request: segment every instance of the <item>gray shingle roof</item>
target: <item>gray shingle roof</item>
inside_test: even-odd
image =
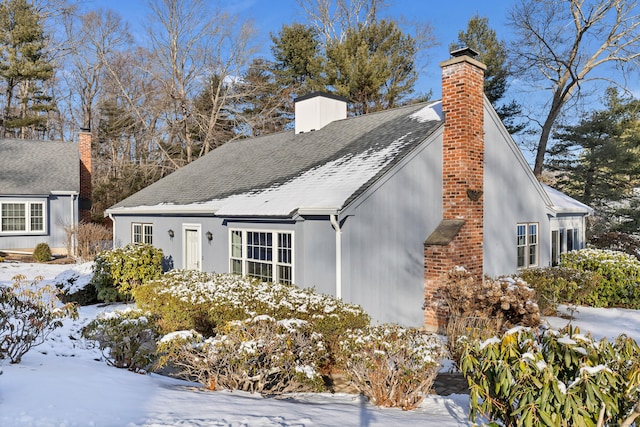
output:
[[[440,126],[441,122],[431,108],[438,108],[438,103],[414,105],[336,121],[316,131],[300,134],[289,131],[228,143],[115,205],[111,209],[164,205],[185,205],[217,201],[210,206],[222,214],[233,215],[248,214],[267,215],[290,214],[294,209],[306,207],[341,208],[363,191]],[[420,111],[431,110],[424,118]]]
[[[0,195],[46,195],[54,191],[79,191],[79,153],[77,143],[52,141],[7,139],[0,139]]]

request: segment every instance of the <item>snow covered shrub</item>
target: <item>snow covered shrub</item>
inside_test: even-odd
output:
[[[640,239],[638,236],[621,232],[611,231],[613,232],[605,232],[594,236],[589,239],[589,244],[595,248],[600,249],[605,249],[624,252],[637,258],[640,258]]]
[[[102,252],[95,257],[93,284],[97,290],[99,299],[106,302],[127,301],[131,300],[131,291],[147,281],[159,278],[162,274],[163,251],[147,244],[129,244],[124,247]]]
[[[335,360],[340,335],[349,328],[360,328],[369,324],[369,317],[360,307],[326,295],[319,294],[310,289],[302,289],[292,285],[261,282],[257,279],[230,274],[205,273],[181,270],[171,270],[159,279],[148,283],[134,290],[134,296],[139,307],[159,315],[163,332],[168,333],[173,331],[194,329],[205,336],[212,336],[219,332],[218,328],[233,320],[242,320],[259,315],[268,315],[278,320],[296,318],[308,321],[315,332],[322,335],[329,354],[328,364],[331,365]]]
[[[588,271],[582,271],[577,269],[566,267],[547,267],[543,268],[533,268],[525,269],[520,272],[520,277],[535,290],[535,298],[539,307],[540,311],[543,315],[556,315],[558,305],[563,304],[576,305],[581,304],[586,296],[593,292],[598,283],[599,279],[598,274]]]
[[[599,276],[597,285],[593,291],[583,297],[579,303],[597,307],[620,307],[640,309],[640,260],[633,256],[617,251],[593,249],[584,249],[582,250],[569,252],[562,255],[560,263],[561,266],[594,273]]]
[[[345,361],[346,371],[356,388],[368,398],[375,405],[385,407],[399,407],[406,411],[417,407],[429,391],[434,381],[444,354],[444,349],[439,338],[435,335],[427,335],[420,331],[412,328],[406,329],[396,325],[387,324],[354,330],[348,333],[342,342],[342,356]]]
[[[155,325],[156,317],[137,309],[126,309],[110,312],[101,313],[83,329],[82,334],[84,338],[97,341],[107,363],[118,368],[125,368],[136,372],[146,370],[155,360],[156,343],[160,336]]]
[[[632,414],[640,396],[640,349],[635,341],[623,335],[619,337],[612,343],[604,339],[598,342],[570,326],[561,330],[535,330],[518,326],[506,332],[501,338],[494,337],[482,342],[468,342],[462,361],[462,371],[470,386],[470,420],[475,421],[481,418],[499,422],[505,426],[595,426],[601,416],[603,425],[616,425]]]
[[[223,389],[240,390],[270,395],[292,392],[321,391],[324,384],[318,368],[325,354],[321,336],[313,331],[308,322],[298,319],[277,320],[269,316],[262,315],[242,321],[234,321],[227,323],[216,337],[205,339],[195,331],[182,331],[169,334],[162,339],[158,349],[161,354],[160,366],[169,365],[179,370],[180,376],[189,379],[195,379],[211,390]]]
[[[40,243],[36,245],[36,246],[33,252],[33,257],[36,262],[45,262],[50,261],[52,257],[52,253],[50,248],[47,243]]]
[[[31,283],[26,280],[25,276],[18,275],[13,278],[13,284],[8,287],[0,287],[0,359],[8,358],[11,363],[20,363],[22,356],[28,352],[32,347],[42,344],[50,333],[62,325],[61,319],[65,317],[77,317],[77,310],[74,303],[61,304],[58,298],[59,292],[55,287],[48,285],[40,286],[41,277],[37,277]]]
[[[81,306],[94,304],[98,302],[96,288],[90,282],[93,275],[90,270],[88,262],[77,266],[72,269],[66,270],[58,274],[53,281],[57,288],[61,290],[59,297],[62,302],[74,302]]]
[[[458,364],[462,349],[459,344],[460,338],[471,339],[483,339],[515,325],[536,326],[540,323],[539,309],[534,299],[535,292],[523,280],[516,278],[503,277],[496,279],[485,278],[481,281],[476,280],[468,271],[461,267],[457,267],[449,271],[444,283],[439,290],[439,296],[445,303],[449,311],[449,317],[447,325],[447,346],[452,359]]]

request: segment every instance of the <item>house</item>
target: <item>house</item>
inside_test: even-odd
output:
[[[564,195],[540,184],[483,93],[483,64],[472,58],[470,50],[460,50],[443,64],[443,101],[416,104],[347,119],[346,99],[318,92],[295,100],[295,130],[228,143],[106,210],[114,225],[114,245],[121,246],[131,242],[145,242],[161,248],[173,267],[250,275],[269,281],[293,283],[360,304],[376,320],[417,326],[438,324],[431,308],[422,306],[437,280],[450,266],[462,265],[481,277],[483,273],[493,276],[514,273],[521,267],[550,265],[561,251],[584,246],[585,220],[591,209]]]
[[[70,226],[76,226],[81,219],[90,220],[91,174],[91,134],[87,132],[79,132],[78,143],[54,141],[11,139],[0,139],[0,251],[5,252],[32,253],[37,243],[47,243],[55,254],[65,254],[68,248],[66,230]]]

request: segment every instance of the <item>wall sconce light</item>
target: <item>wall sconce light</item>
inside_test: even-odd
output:
[[[174,238],[174,231],[171,229],[169,229],[168,232],[169,237],[172,239]]]
[[[213,234],[209,231],[206,232],[206,237],[208,241],[212,241],[213,237]]]

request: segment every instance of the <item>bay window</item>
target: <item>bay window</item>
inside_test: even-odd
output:
[[[230,233],[230,273],[255,277],[268,282],[292,284],[293,280],[293,241],[291,232],[265,231],[244,230],[232,229]]]

